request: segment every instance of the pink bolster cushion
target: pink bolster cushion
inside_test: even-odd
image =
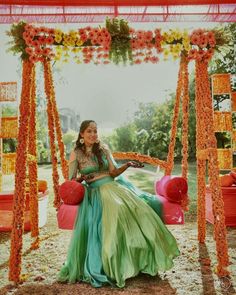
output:
[[[82,202],[82,201],[84,197],[85,188],[84,187],[81,183],[75,181],[69,180],[68,180],[64,182],[64,183],[60,185],[59,190],[59,195],[62,200],[63,200],[64,204],[71,205],[76,205]]]
[[[182,177],[172,176],[164,176],[158,181],[156,181],[155,190],[156,190],[156,194],[158,194],[165,197],[166,198],[171,202],[180,203],[185,199],[187,195],[188,189],[187,181]]]

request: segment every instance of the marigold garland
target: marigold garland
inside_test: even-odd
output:
[[[227,131],[231,131],[233,127],[232,126],[232,113],[230,112],[223,112],[215,111],[214,114],[214,131],[217,132]]]
[[[203,157],[200,157],[200,151],[201,153],[205,152],[205,156],[209,156],[208,155],[205,150],[205,142],[206,140],[204,130],[204,119],[203,114],[204,110],[202,93],[201,88],[201,68],[199,67],[199,63],[196,63],[195,76],[195,97],[196,119],[196,138],[197,160],[197,210],[198,232],[198,240],[202,243],[204,242],[206,234],[205,209],[205,198],[206,186],[205,182],[206,172],[206,159],[203,159]]]
[[[113,156],[115,159],[124,160],[124,159],[135,160],[143,163],[147,163],[152,165],[159,166],[164,169],[168,167],[167,162],[166,162],[162,160],[157,159],[159,158],[154,158],[146,155],[138,154],[140,153],[130,152],[115,152],[114,151]]]
[[[212,87],[213,93],[214,95],[218,94],[224,94],[231,93],[231,87],[230,78],[230,74],[228,73],[224,73],[222,74],[216,74],[212,75]]]
[[[189,110],[189,86],[188,63],[186,60],[183,65],[183,89],[182,110],[183,115],[182,130],[182,177],[184,177],[187,182],[188,170],[188,130]],[[189,200],[187,196],[186,196],[181,205],[186,211],[188,210],[188,206]]]
[[[62,138],[62,133],[61,129],[60,120],[59,114],[57,108],[55,96],[55,92],[54,88],[52,75],[51,64],[52,63],[48,62],[48,71],[50,79],[51,91],[50,89],[51,95],[51,99],[53,112],[53,116],[54,120],[56,133],[61,162],[62,172],[64,179],[68,179],[69,175],[68,164],[67,160],[65,158],[65,151],[64,144]]]
[[[182,93],[183,81],[183,74],[184,64],[187,62],[184,56],[182,54],[180,62],[180,66],[178,75],[178,79],[176,93],[176,99],[174,109],[173,118],[172,123],[170,140],[168,153],[167,160],[168,165],[165,171],[165,175],[170,175],[173,169],[174,163],[174,151],[176,139],[177,129],[178,118],[179,114],[180,102]]]
[[[3,153],[2,156],[2,172],[4,175],[8,175],[16,173],[15,172],[15,167],[16,157],[16,153]]]
[[[17,82],[0,82],[0,101],[6,102],[7,101],[16,101],[17,95]]]
[[[31,93],[30,108],[31,106],[30,113],[29,138],[28,147],[28,155],[32,156],[27,159],[34,157],[34,160],[28,161],[29,181],[29,189],[30,203],[29,201],[30,209],[30,216],[31,232],[31,236],[36,238],[31,244],[31,248],[35,249],[39,247],[39,236],[38,213],[38,181],[37,164],[36,157],[37,159],[36,136],[36,89],[35,72],[35,68],[33,68],[32,83]]]
[[[233,163],[233,155],[232,157],[233,150],[231,149],[217,149],[217,153],[219,169],[228,169],[228,170],[232,169]]]
[[[213,110],[208,72],[207,68],[208,64],[207,62],[198,60],[196,63],[196,101],[197,121],[202,122],[198,124],[197,133],[197,149],[200,150],[205,148],[209,148],[208,169],[210,189],[213,203],[214,225],[214,237],[216,241],[217,257],[218,261],[217,272],[219,276],[224,276],[230,273],[225,268],[229,264],[227,240],[226,237],[226,232],[223,200],[220,186],[218,162],[217,157],[217,143],[214,134],[213,114]],[[202,243],[205,238],[205,168],[206,160],[198,160],[198,175],[200,188],[204,190],[197,193],[200,200],[198,203],[199,207],[199,214],[198,218],[199,230],[199,239]],[[204,129],[198,130],[199,127],[203,127],[204,124]]]
[[[44,75],[45,87],[45,91],[47,98],[47,111],[49,132],[50,144],[51,155],[53,172],[52,174],[53,176],[53,181],[54,195],[55,193],[54,200],[54,205],[57,209],[58,208],[60,204],[59,189],[59,176],[57,168],[57,158],[56,154],[55,135],[55,124],[52,101],[51,95],[52,83],[50,72],[50,61],[45,60],[43,64],[44,66]]]
[[[2,117],[0,120],[1,120],[0,125],[1,123],[0,136],[2,138],[17,138],[18,124],[18,117]]]
[[[32,80],[32,72],[34,65],[27,60],[23,62],[22,84],[22,88],[20,108],[19,128],[18,137],[18,142],[16,160],[16,170],[17,172],[15,176],[15,191],[13,203],[13,221],[11,237],[11,245],[9,265],[9,280],[16,282],[20,282],[21,263],[22,253],[22,240],[24,220],[25,199],[26,165],[27,155],[28,133],[29,129],[30,109],[30,95]]]

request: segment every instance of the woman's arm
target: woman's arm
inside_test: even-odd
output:
[[[111,158],[110,152],[106,150],[105,152],[109,165],[109,172],[110,176],[114,178],[118,176],[123,173],[123,172],[127,170],[128,167],[141,168],[143,167],[143,165],[139,163],[131,161],[127,162],[118,168],[115,167]]]
[[[76,180],[78,167],[78,163],[77,156],[75,152],[76,151],[72,151],[69,158],[69,180]]]

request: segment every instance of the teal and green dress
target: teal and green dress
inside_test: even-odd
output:
[[[78,169],[81,174],[99,173],[103,173],[104,177],[85,185],[85,195],[83,201],[79,207],[69,248],[66,261],[60,271],[57,279],[62,282],[74,283],[80,281],[87,282],[96,287],[100,287],[106,283],[120,287],[124,287],[126,279],[133,277],[140,273],[145,273],[154,276],[160,271],[164,271],[170,269],[173,265],[173,258],[179,255],[179,251],[177,245],[176,240],[161,220],[161,206],[156,197],[141,191],[136,188],[122,177],[113,178],[109,176],[108,170],[109,162],[111,158],[105,149],[103,159],[103,172],[99,171],[98,162],[94,156],[86,157],[80,150],[77,154],[77,159],[70,164],[70,179],[74,176]]]

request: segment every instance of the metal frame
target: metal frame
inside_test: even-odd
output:
[[[16,22],[24,20],[28,22],[47,23],[103,23],[106,17],[119,17],[127,20],[130,22],[236,22],[236,3],[232,4],[215,4],[193,5],[165,5],[125,6],[120,6],[116,5],[112,6],[85,6],[51,6],[29,5],[0,5],[0,23],[4,24]]]

